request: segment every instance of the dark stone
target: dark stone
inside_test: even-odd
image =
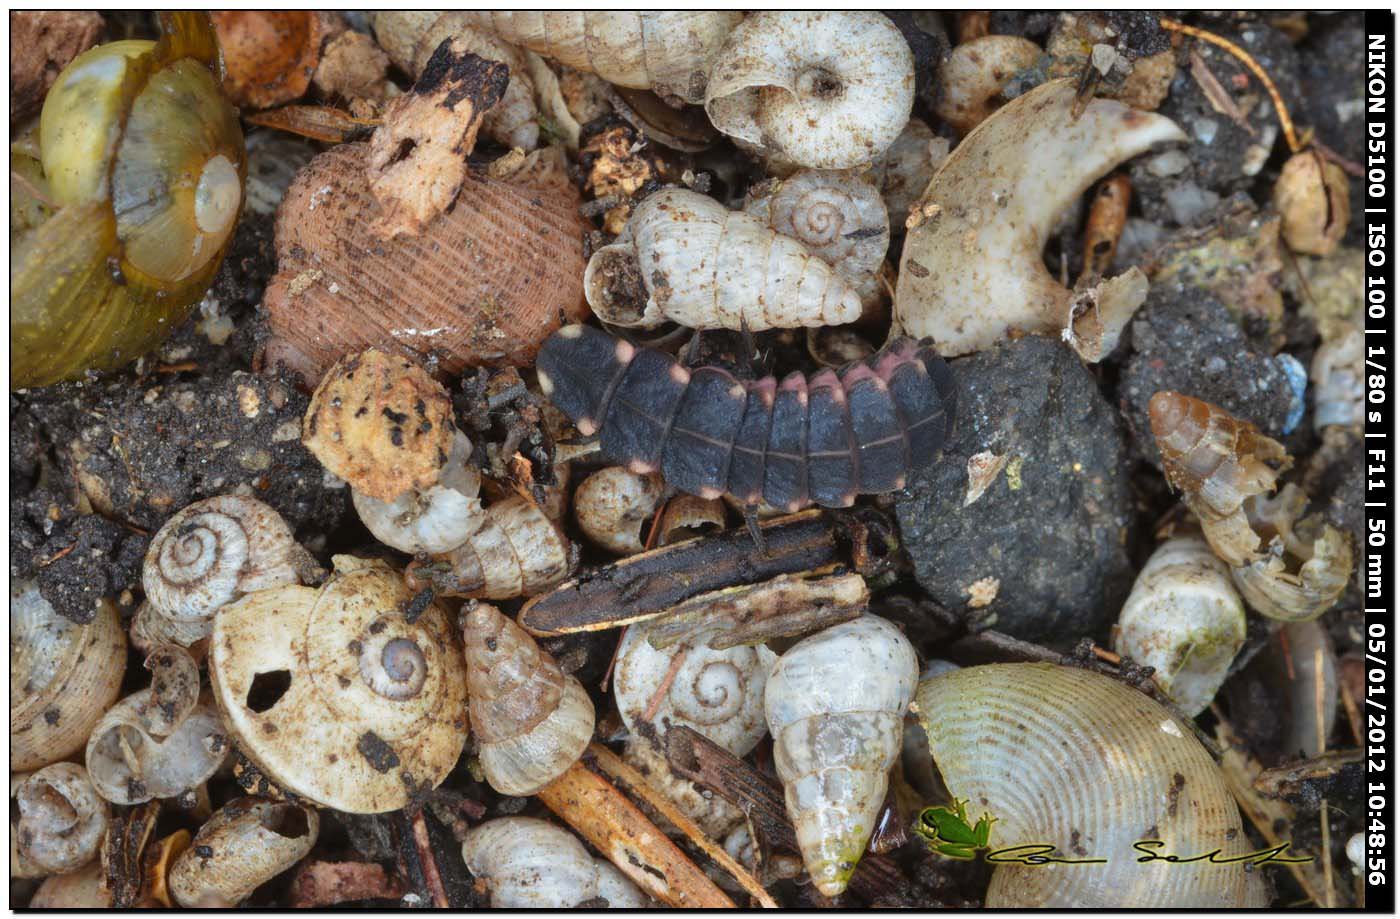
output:
[[[897,503],[899,526],[921,587],[939,604],[967,615],[973,627],[990,627],[1018,637],[1068,648],[1081,636],[1101,636],[1126,595],[1133,573],[1123,544],[1131,519],[1126,451],[1116,414],[1074,352],[1062,343],[1038,335],[951,362],[959,387],[956,431],[941,459],[917,474]],[[985,451],[1009,457],[1007,466],[972,505],[963,507],[968,488],[967,460]],[[969,585],[990,576],[1000,581],[995,599],[983,609],[969,609]]]
[[[1124,365],[1119,390],[1120,407],[1132,433],[1135,454],[1159,465],[1159,454],[1150,430],[1147,408],[1152,395],[1161,390],[1174,391],[1216,404],[1238,417],[1253,422],[1269,436],[1280,436],[1295,397],[1282,365],[1274,356],[1255,348],[1222,302],[1201,289],[1155,284],[1131,325],[1132,353]]]

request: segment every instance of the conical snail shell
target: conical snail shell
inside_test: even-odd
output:
[[[493,503],[481,517],[479,525],[463,544],[437,557],[451,573],[440,585],[441,591],[450,595],[503,599],[537,594],[565,579],[573,566],[569,543],[558,526],[531,500],[518,495]]]
[[[616,326],[652,328],[668,320],[693,328],[763,329],[846,324],[860,318],[860,295],[835,270],[795,240],[770,229],[748,214],[729,210],[714,199],[687,189],[669,188],[654,193],[637,206],[618,241],[593,253],[583,281],[589,303],[600,318]]]
[[[295,539],[288,525],[275,510],[254,498],[231,495],[205,499],[191,504],[169,519],[153,538],[144,561],[142,579],[148,602],[160,613],[180,624],[201,623],[201,638],[208,634],[213,613],[220,607],[249,592],[299,582],[303,573],[316,566]]]
[[[902,34],[888,18],[876,11],[764,11],[751,15],[735,29],[714,61],[704,105],[716,129],[763,152],[809,168],[844,169],[868,165],[894,141],[909,119],[914,97],[914,58]]]
[[[734,11],[639,11],[477,12],[472,14],[480,26],[510,41],[578,70],[594,73],[611,83],[635,89],[650,89],[662,96],[674,96],[694,104],[703,100],[711,59],[744,14]]]
[[[61,206],[46,222],[16,240],[11,263],[12,386],[42,385],[81,375],[87,369],[111,369],[133,360],[170,333],[209,286],[232,235],[242,203],[246,158],[237,115],[218,83],[218,44],[204,12],[161,14],[164,37],[158,42],[131,40],[104,44],[75,58],[48,91],[40,121],[40,147],[49,200]]]
[[[561,169],[540,167],[527,183],[468,176],[452,209],[433,220],[420,235],[381,239],[370,228],[382,211],[368,186],[365,144],[341,144],[319,156],[300,172],[279,209],[276,230],[278,273],[269,283],[263,299],[274,338],[268,342],[265,359],[269,367],[283,362],[313,382],[342,355],[376,345],[437,360],[442,373],[457,374],[470,365],[530,365],[541,343],[561,324],[580,321],[588,314],[582,296],[583,238],[591,226],[576,212],[581,200]]]
[[[1049,664],[1000,664],[963,668],[922,682],[917,693],[918,714],[929,736],[933,757],[952,796],[968,801],[969,818],[995,817],[990,843],[996,848],[1034,844],[1054,845],[1062,858],[1104,857],[1107,864],[999,865],[993,874],[985,905],[995,908],[1076,908],[1131,907],[1182,908],[1263,907],[1268,901],[1261,870],[1240,864],[1141,862],[1133,843],[1158,839],[1166,844],[1156,852],[1192,856],[1220,848],[1227,856],[1250,851],[1238,809],[1216,764],[1187,727],[1155,701],[1111,678],[1084,670]]]
[[[464,615],[464,638],[467,689],[472,723],[479,741],[481,763],[489,784],[502,795],[529,796],[556,778],[577,760],[594,734],[594,707],[587,693],[575,677],[564,674],[550,655],[539,648],[535,639],[489,604],[478,604]]]
[[[904,713],[912,699],[919,672],[915,651],[896,627],[879,617],[866,615],[805,638],[779,658],[766,684],[765,713],[774,741],[774,760],[806,867],[816,887],[827,897],[842,892],[866,847],[887,790],[889,770],[901,751]]]
[[[200,828],[189,846],[174,861],[168,877],[169,890],[178,904],[187,908],[233,906],[245,899],[258,887],[300,861],[313,847],[319,835],[319,816],[314,808],[255,797],[240,797],[221,808]]]
[[[126,641],[115,606],[105,601],[99,605],[92,623],[80,625],[58,615],[32,582],[17,582],[11,584],[10,627],[10,770],[27,771],[60,761],[83,748],[92,729],[118,695],[126,664]]]
[[[108,804],[94,790],[82,766],[64,762],[46,766],[24,779],[14,794],[20,814],[18,825],[11,827],[23,872],[13,872],[19,876],[71,873],[91,861],[97,854],[108,826]]]
[[[573,834],[545,820],[526,817],[497,818],[470,830],[462,842],[462,856],[471,874],[485,883],[494,909],[566,909],[601,895],[608,897],[611,908],[636,908],[648,905],[647,898],[623,875],[606,862],[594,858]]]
[[[439,785],[456,762],[467,738],[465,674],[460,653],[441,607],[416,601],[398,573],[381,562],[336,555],[336,572],[319,588],[287,586],[252,593],[218,611],[211,639],[209,673],[217,704],[242,753],[276,785],[319,804],[352,813],[380,813],[404,807],[412,793]],[[286,680],[275,700],[259,699],[258,686],[275,674]]]
[[[1244,604],[1231,582],[1229,569],[1199,536],[1177,537],[1158,547],[1140,573],[1121,612],[1113,649],[1138,663],[1156,668],[1154,678],[1161,690],[1187,715],[1193,718],[1207,708],[1223,681],[1247,634]]]

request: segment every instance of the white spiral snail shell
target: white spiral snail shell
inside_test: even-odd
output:
[[[502,817],[470,829],[462,843],[462,856],[471,874],[486,883],[493,909],[567,909],[599,896],[607,897],[611,908],[641,908],[652,904],[629,879],[607,862],[594,858],[573,834],[545,820],[526,817]]]
[[[199,830],[189,846],[175,859],[168,876],[169,890],[177,904],[186,908],[229,907],[236,905],[253,893],[256,888],[296,864],[312,849],[319,835],[319,816],[314,808],[286,801],[275,801],[252,796],[237,798],[214,813]]]
[[[998,864],[985,899],[989,908],[1196,908],[1263,907],[1269,901],[1261,870],[1241,864],[1138,862],[1137,842],[1154,839],[1166,845],[1147,851],[1193,856],[1220,848],[1227,856],[1250,851],[1237,806],[1216,763],[1183,723],[1151,698],[1109,677],[1083,670],[1050,664],[997,664],[964,668],[926,680],[918,686],[917,705],[936,764],[952,796],[968,802],[969,819],[993,816],[992,847],[1052,844],[1063,858],[1107,857],[1107,864]]]
[[[611,324],[626,327],[653,328],[668,320],[693,328],[765,329],[846,324],[860,318],[861,297],[840,274],[796,240],[772,230],[750,215],[728,209],[713,199],[688,189],[668,188],[652,194],[637,206],[618,240],[592,254],[585,273],[585,294],[596,315]]]
[[[1195,717],[1209,706],[1246,638],[1245,606],[1231,581],[1229,568],[1199,535],[1174,538],[1159,546],[1142,569],[1120,614],[1114,650],[1156,670],[1154,678],[1161,690],[1188,716]]]
[[[148,603],[160,614],[183,627],[187,634],[206,636],[214,611],[247,593],[285,584],[294,584],[316,571],[314,562],[294,538],[290,528],[276,511],[252,497],[229,495],[196,501],[167,520],[152,540],[143,564],[142,579]]]
[[[774,760],[807,870],[819,892],[833,897],[844,890],[872,834],[888,785],[888,772],[902,749],[903,717],[914,693],[919,671],[914,649],[894,625],[867,614],[804,638],[778,659],[764,691],[766,716],[774,741]]]
[[[831,265],[854,285],[858,286],[877,272],[883,262],[890,240],[889,216],[880,193],[871,182],[851,172],[824,170],[804,170],[778,182],[759,187],[757,195],[751,190],[743,209],[782,234],[798,240],[812,253]]]
[[[658,474],[638,474],[620,466],[610,466],[594,472],[580,484],[574,495],[573,506],[575,518],[586,537],[594,544],[616,555],[630,555],[643,551],[643,528],[652,521],[655,511],[663,496],[664,482]]]
[[[869,165],[895,140],[909,119],[914,97],[914,59],[905,39],[889,19],[875,11],[763,11],[751,15],[735,29],[713,62],[704,106],[716,128],[759,152],[809,168],[844,169]]]
[[[380,542],[407,554],[447,552],[465,543],[481,525],[484,512],[478,497],[481,476],[470,460],[473,445],[464,434],[456,431],[450,452],[438,482],[424,490],[410,489],[391,501],[384,501],[351,488],[352,501],[362,522]]]
[[[101,845],[108,826],[108,804],[96,792],[82,766],[61,761],[45,767],[23,779],[14,793],[20,816],[17,824],[12,827],[12,851],[18,864],[12,864],[12,876],[32,877],[76,871],[94,859]]]

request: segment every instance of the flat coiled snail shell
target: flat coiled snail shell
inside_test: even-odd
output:
[[[668,320],[693,328],[763,329],[846,324],[860,318],[861,297],[839,273],[795,239],[779,234],[748,214],[729,210],[713,199],[688,189],[667,188],[653,194],[636,207],[622,235],[614,243],[596,251],[589,260],[584,279],[585,294],[595,313],[607,323],[625,327],[653,328]]]
[[[464,630],[467,693],[472,725],[479,740],[481,764],[490,786],[502,794],[522,797],[534,794],[572,766],[592,739],[595,711],[587,692],[574,676],[563,673],[552,657],[538,646],[533,637],[489,604],[478,604],[465,615]]]
[[[255,889],[296,864],[312,849],[319,835],[319,817],[315,809],[297,804],[254,797],[237,798],[215,812],[194,837],[190,846],[175,859],[168,877],[169,890],[179,905],[188,908],[231,907],[246,899]]]
[[[807,168],[844,169],[869,165],[896,139],[909,119],[914,97],[914,58],[902,34],[888,18],[876,11],[763,11],[750,16],[734,30],[715,60],[705,97],[705,108],[716,128],[759,151]]]
[[[902,748],[904,713],[912,699],[919,672],[914,649],[894,625],[877,617],[866,615],[807,637],[787,651],[777,662],[769,676],[765,692],[765,715],[774,740],[774,760],[805,864],[815,886],[825,897],[842,893],[867,846],[887,790],[889,771]]]
[[[493,909],[567,909],[602,895],[608,899],[610,908],[640,908],[651,905],[647,897],[609,863],[593,857],[573,834],[547,821],[526,817],[506,817],[492,820],[469,831],[462,843],[462,856],[471,874],[486,883]]]
[[[10,770],[30,771],[59,761],[84,748],[92,729],[117,697],[126,666],[126,639],[114,604],[101,602],[91,623],[80,625],[58,615],[32,582],[15,582],[11,584],[10,625]]]
[[[250,592],[288,584],[295,584],[314,577],[320,570],[308,553],[296,541],[289,526],[274,509],[252,497],[230,495],[198,500],[171,517],[155,535],[147,551],[142,570],[142,581],[152,613],[170,624],[163,632],[185,647],[208,636],[217,609]]]
[[[998,864],[985,899],[989,908],[1200,908],[1263,907],[1269,901],[1261,870],[1238,863],[1139,861],[1139,852],[1193,856],[1219,848],[1225,855],[1243,854],[1251,847],[1220,769],[1186,726],[1157,702],[1107,676],[1052,664],[998,664],[964,668],[921,682],[917,695],[918,715],[928,734],[933,757],[952,796],[969,802],[970,816],[994,816],[992,846],[1053,845],[1059,858],[1108,858],[1107,864]],[[1134,843],[1159,840],[1165,846],[1134,851]]]
[[[91,862],[98,853],[108,826],[108,804],[94,790],[83,767],[64,762],[49,765],[25,778],[14,793],[20,815],[17,825],[12,826],[12,850],[17,856],[18,866],[12,864],[12,876],[31,877],[72,872]]]
[[[705,97],[706,79],[714,55],[744,15],[737,11],[578,11],[536,12],[474,12],[477,23],[509,42],[517,44],[578,70],[594,73],[610,83],[634,89],[650,89],[662,96],[699,104]]]
[[[465,671],[443,609],[407,590],[399,574],[381,562],[336,555],[334,573],[318,588],[285,586],[252,593],[218,611],[211,640],[208,670],[216,701],[241,752],[276,786],[322,805],[351,813],[379,813],[402,808],[414,793],[437,786],[456,763],[467,737]]]
[[[49,220],[18,238],[11,254],[11,387],[37,386],[127,364],[164,338],[205,293],[229,243],[243,200],[245,151],[236,113],[220,87],[219,49],[206,13],[162,13],[163,37],[157,42],[130,40],[105,44],[74,58],[48,93],[40,119],[40,144],[46,198],[59,206]]]

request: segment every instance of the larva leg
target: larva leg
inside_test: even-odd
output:
[[[760,527],[756,504],[745,504],[743,512],[746,525],[750,535],[754,542],[756,547],[762,556],[768,557],[770,552]]]
[[[717,368],[702,367],[695,370],[677,409],[662,456],[661,464],[662,472],[668,484],[684,492],[710,499],[723,494],[728,482],[733,444],[739,432],[747,400],[747,391],[733,376]]]

